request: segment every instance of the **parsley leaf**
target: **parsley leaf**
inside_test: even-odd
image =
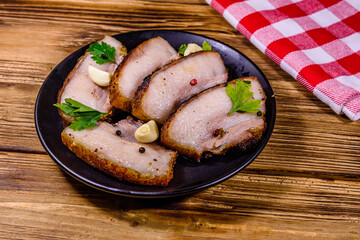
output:
[[[107,113],[103,113],[96,110],[85,105],[84,105],[77,101],[70,98],[66,98],[64,103],[60,104],[58,103],[54,104],[54,106],[59,108],[60,109],[65,113],[70,115],[76,117],[69,127],[74,130],[78,130],[78,131],[82,130],[86,128],[90,128],[94,127],[99,119],[103,116],[109,114]]]
[[[213,50],[212,49],[212,48],[210,44],[206,41],[204,41],[202,45],[202,49],[205,51]]]
[[[116,49],[108,44],[102,41],[100,45],[98,42],[93,42],[95,43],[90,44],[89,48],[86,50],[89,51],[92,56],[91,58],[98,64],[100,64],[100,65],[105,63],[108,62],[116,63],[115,59],[115,55]]]
[[[69,127],[74,130],[76,131],[77,130],[79,131],[84,129],[87,128],[93,128],[96,124],[98,120],[102,115],[101,114],[97,114],[99,115],[89,116],[77,117],[75,121],[73,121],[71,125]]]
[[[228,114],[228,116],[237,111],[244,112],[255,112],[259,111],[261,100],[257,100],[251,99],[253,95],[253,92],[249,90],[251,87],[251,82],[245,81],[237,80],[235,84],[235,88],[233,85],[229,84],[227,85],[226,90],[227,95],[229,96],[233,104],[233,108],[231,110]]]
[[[178,52],[183,56],[187,47],[187,44],[182,44],[179,48]]]

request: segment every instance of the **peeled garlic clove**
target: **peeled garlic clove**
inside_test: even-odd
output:
[[[188,45],[184,53],[184,56],[186,56],[190,54],[198,51],[202,51],[202,46],[201,48],[198,44],[192,43],[188,44]]]
[[[136,130],[135,135],[136,140],[142,143],[150,143],[156,141],[156,140],[159,136],[159,131],[156,123],[154,120],[150,120],[150,121],[142,125]]]
[[[100,86],[105,87],[109,85],[110,80],[112,76],[112,74],[108,72],[101,70],[91,65],[89,65],[88,68],[88,72],[89,76],[94,83]]]

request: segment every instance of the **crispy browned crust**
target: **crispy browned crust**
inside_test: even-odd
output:
[[[62,131],[61,137],[64,144],[81,159],[85,162],[94,167],[121,180],[132,182],[137,184],[155,186],[167,186],[170,181],[173,177],[173,167],[175,164],[177,156],[176,152],[173,153],[172,156],[169,170],[166,175],[160,176],[156,176],[144,175],[138,172],[128,168],[123,167],[99,155],[95,152],[88,149],[86,147],[75,141],[69,136]]]
[[[247,131],[245,138],[239,139],[239,141],[228,144],[218,149],[211,150],[200,152],[193,148],[192,148],[178,144],[176,140],[172,139],[169,135],[169,131],[170,125],[172,120],[176,115],[179,112],[185,107],[187,103],[196,100],[200,96],[216,88],[224,87],[228,84],[234,83],[238,80],[236,79],[229,82],[215,86],[204,91],[196,95],[184,103],[173,113],[170,116],[164,123],[161,129],[160,140],[161,144],[166,147],[176,151],[181,155],[186,156],[199,162],[203,156],[210,155],[221,155],[231,151],[244,151],[255,146],[260,139],[262,135],[266,128],[265,120],[261,127]],[[239,78],[243,80],[250,79],[258,79],[255,77]],[[264,113],[261,118],[265,118]]]
[[[142,101],[144,96],[145,96],[148,89],[153,78],[160,72],[172,67],[173,66],[180,63],[190,57],[198,55],[203,53],[203,50],[198,52],[193,53],[187,57],[178,59],[173,61],[170,63],[159,69],[146,78],[143,82],[138,88],[135,94],[132,105],[132,115],[133,115],[138,118],[145,121],[154,120],[159,124],[163,124],[164,121],[159,119],[155,119],[152,117],[148,116],[142,107]],[[216,52],[214,51],[205,51],[208,52]]]
[[[135,96],[132,103],[132,115],[144,121],[155,120],[158,124],[162,124],[161,123],[158,119],[153,119],[144,112],[142,106],[142,99],[144,95],[145,95],[151,81],[151,80],[156,72],[154,72],[154,73],[145,78],[141,85],[138,88],[135,94]]]
[[[127,112],[131,112],[131,108],[132,100],[122,95],[119,88],[120,84],[119,85],[119,80],[122,74],[122,71],[125,65],[131,54],[131,52],[130,52],[117,67],[111,79],[108,90],[109,92],[110,104],[115,107],[122,110]]]
[[[255,129],[255,131],[261,134],[255,134],[252,132],[248,131],[247,134],[248,137],[246,139],[242,139],[240,142],[236,142],[223,146],[218,150],[211,150],[200,152],[192,148],[185,146],[179,144],[171,139],[165,134],[161,136],[161,142],[164,146],[176,151],[180,154],[195,160],[195,161],[199,162],[203,156],[212,155],[222,155],[232,151],[244,151],[255,146],[260,139],[266,127],[265,128],[265,124],[260,128]]]

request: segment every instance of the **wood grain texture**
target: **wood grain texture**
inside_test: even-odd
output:
[[[353,122],[342,116],[338,116],[259,51],[246,39],[233,28],[214,10],[201,0],[174,1],[152,0],[141,1],[133,0],[85,0],[81,1],[61,0],[37,1],[1,0],[0,8],[0,142],[0,239],[250,239],[302,239],[351,240],[360,239],[360,122]],[[252,59],[262,70],[270,81],[276,96],[277,106],[277,119],[273,134],[267,146],[255,161],[243,171],[225,182],[192,195],[176,199],[154,200],[131,199],[107,194],[86,186],[62,172],[42,148],[37,136],[34,123],[34,106],[38,92],[45,78],[59,62],[74,51],[106,34],[112,35],[126,32],[149,29],[166,29],[183,30],[206,35],[221,41],[239,50]]]

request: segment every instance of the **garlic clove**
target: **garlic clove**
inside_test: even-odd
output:
[[[197,44],[193,43],[192,43],[188,44],[188,45],[184,53],[184,56],[186,56],[190,54],[195,52],[202,51],[202,47],[201,47]]]
[[[89,76],[94,83],[100,86],[105,87],[109,85],[110,80],[112,76],[112,74],[108,72],[101,70],[91,65],[89,65],[88,68],[88,72]]]
[[[135,132],[135,136],[136,140],[142,143],[150,143],[156,141],[159,136],[159,131],[156,123],[154,120],[150,120],[150,121],[140,126]]]

